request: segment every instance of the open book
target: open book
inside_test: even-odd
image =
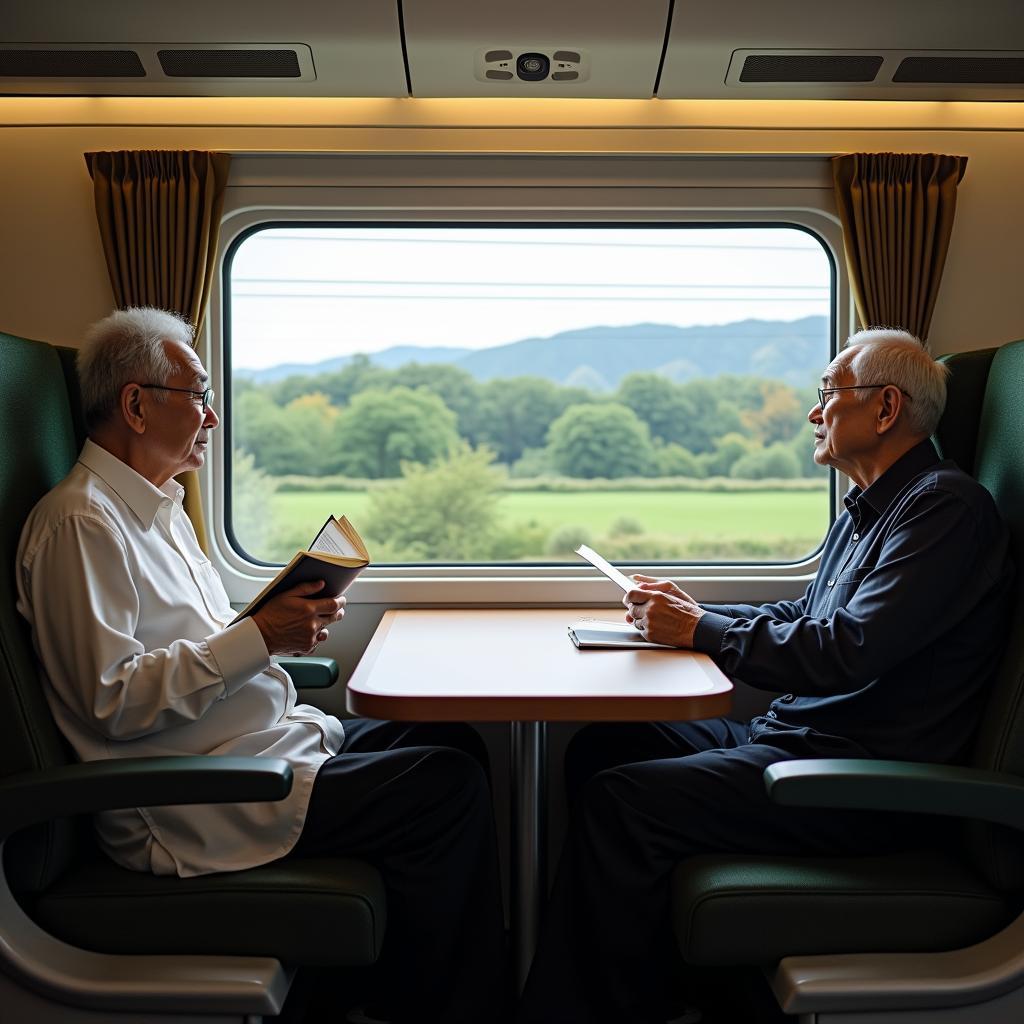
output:
[[[272,597],[301,583],[322,579],[326,582],[323,591],[313,596],[335,596],[343,593],[369,562],[369,556],[361,538],[345,516],[338,519],[331,515],[306,551],[299,551],[266,587],[237,615],[232,624],[254,613]]]

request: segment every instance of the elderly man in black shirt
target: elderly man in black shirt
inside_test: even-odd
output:
[[[761,777],[766,766],[782,760],[819,757],[887,757],[953,763],[964,756],[1003,645],[1006,598],[1012,579],[1007,532],[987,491],[949,461],[940,461],[930,440],[944,407],[946,369],[932,360],[918,340],[903,331],[871,330],[854,335],[826,371],[809,419],[815,426],[815,461],[843,472],[855,483],[827,539],[817,576],[800,600],[761,605],[699,605],[673,582],[640,576],[625,600],[628,620],[655,642],[704,651],[729,675],[759,689],[786,693],[754,720],[592,725],[578,733],[567,752],[566,775],[573,816],[547,919],[518,1018],[524,1022],[663,1021],[667,1018],[669,877],[679,859],[708,852],[817,853],[866,851],[900,839],[906,825],[881,814],[782,807],[769,802]]]

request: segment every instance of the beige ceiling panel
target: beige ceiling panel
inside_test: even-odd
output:
[[[166,3],[113,0],[0,0],[0,94],[283,96],[404,96],[408,94],[396,0],[176,0]],[[75,76],[76,68],[86,69],[87,74]]]
[[[577,0],[404,0],[403,11],[408,62],[413,95],[421,97],[545,97],[650,98],[653,94],[667,28],[670,0],[631,0],[627,3]]]

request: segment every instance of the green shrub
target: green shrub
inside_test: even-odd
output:
[[[268,503],[277,486],[276,480],[255,466],[254,456],[236,448],[233,453],[231,500],[231,524],[237,541],[246,552],[262,558],[269,542],[269,518],[267,514]],[[293,549],[286,561],[295,553]]]
[[[648,426],[630,409],[620,404],[610,403],[571,406],[551,424],[548,434],[548,450],[553,466],[566,475],[585,478],[604,476],[616,478],[635,475],[646,476],[654,471],[654,451]]]
[[[583,544],[592,545],[593,541],[591,533],[585,527],[576,525],[565,525],[555,530],[548,539],[545,550],[546,554],[554,556],[565,556],[574,554],[576,548]]]
[[[278,491],[282,493],[317,493],[329,491],[364,491],[375,485],[376,481],[363,477],[352,477],[336,474],[321,476],[314,476],[295,474],[289,474],[275,477]]]
[[[686,448],[673,442],[665,445],[657,445],[655,449],[655,460],[660,476],[677,476],[697,478],[705,477],[705,467],[699,458]]]
[[[502,484],[502,490],[509,492],[569,493],[634,491],[669,492],[754,493],[764,491],[792,491],[801,492],[827,490],[828,477],[788,479],[769,481],[741,479],[718,476],[701,479],[686,477],[627,477],[615,479],[600,478],[584,479],[563,476],[545,475],[540,477],[509,479]]]
[[[552,473],[553,469],[549,452],[544,448],[526,448],[521,455],[511,466],[510,476],[520,478],[533,478]]]
[[[497,529],[493,535],[491,561],[514,561],[532,559],[539,560],[543,558],[548,543],[549,529],[531,520],[526,522],[515,522]]]
[[[793,451],[783,443],[776,443],[764,449],[749,452],[738,459],[731,467],[730,474],[733,478],[742,478],[760,480],[770,480],[792,479],[800,477],[800,463]]]
[[[636,519],[625,515],[614,520],[610,526],[610,534],[617,537],[638,536],[644,534],[645,530],[644,526]]]
[[[474,450],[463,442],[429,467],[414,463],[402,463],[402,480],[378,486],[371,491],[366,537],[374,544],[375,558],[380,561],[469,561],[490,559],[497,518],[498,492],[504,473],[492,466],[493,452],[483,448]]]

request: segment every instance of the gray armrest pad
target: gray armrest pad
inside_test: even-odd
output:
[[[0,839],[28,825],[53,818],[128,807],[281,800],[289,794],[293,779],[292,767],[284,759],[259,757],[186,756],[120,759],[88,762],[15,775],[0,781]]]
[[[297,689],[325,689],[333,685],[339,678],[339,669],[336,661],[331,658],[304,656],[302,657],[283,657],[278,659],[279,665],[289,673]]]
[[[791,806],[814,806],[926,813],[970,818],[1007,825],[1024,831],[1024,779],[1007,774],[955,766],[860,759],[815,759],[782,762],[769,766],[764,773],[765,784],[772,801]]]

